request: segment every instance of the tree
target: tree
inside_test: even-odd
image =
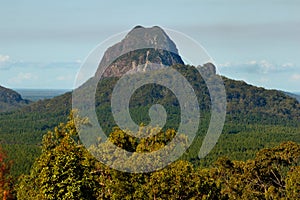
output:
[[[97,171],[98,171],[100,184],[104,186],[99,199],[227,199],[226,196],[222,197],[221,194],[221,188],[216,185],[212,179],[209,179],[209,176],[201,170],[195,170],[193,165],[187,161],[177,161],[160,170],[148,173],[128,173],[108,168],[100,164]],[[147,152],[152,152],[158,150],[166,145],[174,138],[176,134],[175,130],[171,129],[164,131],[159,131],[157,134],[156,128],[151,128],[147,129],[142,127],[136,135],[147,133],[150,137],[139,139],[133,137],[116,127],[110,135],[108,140],[112,142],[117,146],[135,152],[128,158],[125,154],[123,165],[129,165],[134,166],[145,165],[145,167],[156,161],[155,159],[143,160],[135,159],[136,153]],[[96,156],[101,156],[96,146],[92,146],[91,149]],[[183,136],[179,138],[179,144],[186,145],[186,138]],[[111,148],[108,147],[103,149],[110,153],[111,156],[116,155],[116,152],[112,152]],[[113,165],[114,158],[110,156],[109,160],[111,160]],[[172,145],[169,150],[173,150]],[[106,160],[102,156],[101,159]]]
[[[300,199],[300,166],[295,166],[297,167],[293,167],[288,173],[286,180],[286,188],[287,198],[292,199]]]
[[[186,161],[178,161],[173,163],[167,167],[151,174],[148,180],[144,186],[140,187],[139,191],[135,194],[139,194],[138,199],[200,199],[219,200],[223,199],[227,199],[227,197],[221,195],[221,188],[217,186],[213,180],[209,180],[209,178],[204,170],[195,170],[193,165]]]
[[[13,198],[12,191],[12,180],[10,176],[9,175],[11,164],[11,162],[7,162],[6,159],[6,154],[3,152],[1,146],[0,148],[0,199],[6,200],[11,199]]]
[[[211,177],[215,179],[221,185],[222,189],[221,193],[224,195],[228,195],[230,199],[285,199],[290,196],[297,198],[290,198],[293,199],[297,199],[298,191],[300,191],[299,184],[299,176],[300,150],[300,145],[292,142],[285,142],[278,146],[268,149],[263,149],[257,153],[255,158],[253,160],[249,160],[245,162],[239,161],[232,161],[226,158],[220,158],[215,164],[217,168],[211,169]]]
[[[84,147],[78,142],[77,133],[74,121],[76,120],[80,120],[80,123],[86,123],[86,120],[82,120],[78,119],[75,114],[71,113],[69,120],[66,124],[60,124],[52,133],[51,131],[46,134],[43,139],[42,154],[35,162],[31,170],[30,174],[22,177],[19,186],[18,184],[17,195],[18,199],[96,199],[97,193],[95,190],[98,185],[92,173],[95,168],[95,161]]]
[[[233,161],[227,158],[220,158],[212,168],[195,168],[191,162],[180,160],[170,164],[166,167],[157,171],[146,173],[128,173],[109,168],[90,155],[87,149],[82,146],[79,140],[75,124],[84,124],[89,122],[85,119],[79,119],[75,113],[71,113],[69,121],[65,124],[61,124],[52,131],[47,133],[43,138],[42,153],[33,166],[29,175],[22,176],[18,185],[17,192],[18,199],[95,199],[99,200],[106,199],[233,199],[299,199],[300,183],[300,145],[293,142],[286,142],[276,147],[262,150],[257,153],[254,159],[245,161]],[[111,161],[111,166],[123,165],[133,167],[148,166],[162,162],[158,159],[138,159],[138,153],[154,152],[166,146],[169,151],[174,151],[174,147],[169,144],[171,140],[178,139],[179,144],[186,145],[187,138],[183,135],[177,138],[175,130],[171,129],[157,132],[155,128],[149,128],[141,127],[140,133],[129,134],[116,127],[107,139],[110,143],[104,142],[91,146],[89,150],[101,160]],[[119,158],[118,150],[112,147],[111,143],[133,153],[126,153],[121,152],[123,157]],[[3,174],[7,174],[7,164],[1,164]],[[2,178],[6,184],[2,184],[0,188],[7,188],[8,179]],[[141,138],[132,136],[146,133],[148,137]],[[4,160],[0,150],[0,164]],[[7,177],[0,174],[0,178]],[[4,194],[5,189],[0,192]]]

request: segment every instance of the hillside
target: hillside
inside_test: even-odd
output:
[[[11,111],[29,104],[31,102],[28,100],[24,100],[19,93],[10,89],[0,86],[0,112],[2,112]]]
[[[101,61],[95,75],[79,88],[88,91],[91,83],[104,73],[97,86],[95,98],[95,104],[98,120],[106,134],[110,134],[116,124],[111,113],[111,95],[116,83],[124,73],[131,71],[133,77],[137,72],[141,76],[151,76],[159,73],[167,67],[171,67],[183,75],[193,88],[199,103],[201,118],[201,123],[195,141],[183,158],[198,164],[208,165],[219,156],[224,155],[241,160],[252,158],[259,149],[276,145],[284,141],[291,141],[300,142],[300,104],[295,98],[291,97],[280,91],[266,89],[250,85],[242,81],[238,81],[222,77],[226,89],[227,107],[227,114],[223,132],[218,143],[210,155],[200,162],[197,158],[197,153],[208,126],[210,115],[210,95],[205,82],[195,67],[184,64],[175,45],[161,28],[155,27],[148,29],[141,27],[137,27],[129,33],[125,39],[108,49]],[[30,166],[33,161],[33,157],[39,152],[43,135],[60,123],[65,122],[72,108],[72,92],[67,93],[47,100],[40,100],[22,108],[8,113],[0,113],[0,141],[8,150],[9,155],[15,158],[17,163],[26,163]],[[129,107],[132,119],[138,124],[142,123],[148,124],[150,120],[148,110],[153,104],[160,104],[165,108],[168,117],[164,128],[177,128],[180,121],[180,106],[176,97],[169,89],[157,84],[148,84],[137,89],[131,98]],[[208,63],[198,67],[202,72],[207,73],[211,76],[218,76],[214,64]],[[136,48],[135,43],[144,45],[147,41],[151,43],[157,42],[157,48],[151,48],[132,50]],[[18,174],[29,169],[19,165],[17,169],[13,172]],[[20,151],[29,153],[29,157],[18,155]],[[158,64],[159,68],[149,68],[150,63]],[[101,71],[101,67],[110,64],[106,71]],[[123,54],[118,59],[113,58],[119,54]],[[143,72],[150,70],[152,75]],[[83,100],[87,97],[83,96]]]
[[[282,92],[274,90],[268,90],[250,85],[242,81],[237,81],[223,77],[227,95],[227,121],[231,123],[262,124],[291,124],[299,122],[300,118],[300,104],[296,99],[288,96]],[[50,129],[60,122],[67,120],[67,116],[71,109],[71,91],[52,99],[38,101],[17,111],[9,113],[0,114],[0,134],[32,134]],[[162,104],[171,115],[169,119],[171,124],[175,124],[178,119],[179,105],[174,95],[167,89],[157,85],[147,85],[137,90],[131,100],[130,107],[133,117],[138,122],[146,122],[149,120],[147,112],[150,106],[156,103]],[[98,119],[108,132],[115,125],[110,108],[110,99],[113,88],[118,79],[117,77],[106,77],[99,83],[96,95],[96,109],[98,113]],[[201,111],[209,113],[210,101],[208,91],[204,82],[200,75],[190,66],[177,65],[173,67],[183,74],[189,80],[197,95]],[[40,137],[38,137],[36,141],[39,141]]]
[[[197,134],[198,137],[187,153],[183,158],[193,162],[194,164],[207,166],[214,161],[221,155],[225,155],[233,159],[243,160],[253,158],[255,152],[262,148],[271,147],[285,141],[291,141],[300,142],[299,134],[300,130],[299,116],[300,116],[299,102],[279,91],[273,90],[268,90],[250,85],[244,82],[233,80],[223,77],[224,82],[227,94],[227,114],[223,132],[216,146],[208,157],[200,161],[197,158],[197,153],[201,144],[202,139],[206,132],[210,114],[210,102],[207,88],[199,75],[189,66],[172,66],[187,77],[194,89],[197,95],[201,114],[201,126]],[[51,99],[38,101],[31,104],[16,111],[8,113],[0,113],[0,142],[4,149],[8,150],[8,155],[17,163],[13,169],[13,174],[20,174],[28,171],[35,157],[39,154],[42,137],[49,130],[53,129],[57,124],[67,121],[67,117],[72,107],[71,102],[72,95],[70,92]],[[149,118],[148,111],[151,105],[159,103],[163,105],[168,115],[167,123],[165,128],[171,127],[176,129],[180,120],[180,108],[175,96],[171,92],[159,85],[147,85],[137,90],[132,97],[130,104],[130,110],[133,120],[137,123],[149,123]],[[111,105],[110,99],[112,90],[119,77],[107,77],[102,80],[98,87],[96,95],[96,108],[99,122],[106,133],[110,133],[116,124],[112,116],[110,107]],[[21,163],[27,163],[25,166]]]

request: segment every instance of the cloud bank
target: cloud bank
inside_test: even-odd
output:
[[[253,85],[264,87],[270,89],[276,89],[293,92],[297,92],[300,91],[299,85],[300,77],[300,67],[299,67],[291,62],[287,62],[279,64],[271,62],[267,60],[252,60],[244,62],[228,62],[218,65],[218,68],[221,74],[230,78],[239,80],[243,80]]]

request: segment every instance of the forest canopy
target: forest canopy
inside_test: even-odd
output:
[[[30,174],[21,176],[19,182],[15,187],[17,199],[300,199],[300,189],[300,145],[293,142],[286,142],[272,148],[266,148],[257,152],[255,157],[246,161],[236,161],[222,156],[210,168],[196,167],[190,161],[179,160],[160,170],[150,173],[131,173],[121,172],[110,168],[97,161],[79,141],[74,121],[74,116],[72,115],[67,123],[62,123],[44,136],[42,146],[42,153],[32,166]],[[162,145],[162,137],[150,141],[137,143],[129,138],[120,129],[116,129],[110,136],[109,140],[121,147],[144,151],[150,148],[154,150]],[[169,130],[169,136],[175,134],[173,130]]]

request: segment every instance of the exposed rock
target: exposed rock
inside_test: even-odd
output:
[[[106,77],[117,77],[122,75],[130,70],[131,73],[149,70],[153,70],[153,65],[149,65],[149,63],[160,64],[154,66],[158,66],[162,67],[169,66],[177,64],[184,64],[181,58],[178,54],[178,51],[175,44],[168,36],[160,27],[155,26],[151,28],[145,28],[141,26],[137,26],[130,31],[122,41],[118,43],[107,49],[100,63],[97,71],[95,76],[100,76],[102,72],[101,69],[108,65],[110,66],[104,71],[103,76]]]

